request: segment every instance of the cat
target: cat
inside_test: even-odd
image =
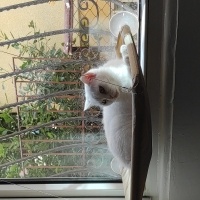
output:
[[[111,60],[106,63],[102,66],[95,68],[91,69],[83,75],[81,76],[80,80],[84,83],[85,93],[85,103],[84,110],[86,110],[93,106],[99,106],[103,111],[103,123],[108,146],[109,150],[117,160],[118,160],[122,167],[131,168],[131,149],[132,127],[132,94],[129,92],[125,92],[124,89],[128,89],[132,88],[132,79],[130,73],[130,68],[127,61],[128,54],[127,53],[127,49],[125,45],[121,45],[120,51],[122,55],[122,59],[117,59]]]

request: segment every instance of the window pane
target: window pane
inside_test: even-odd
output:
[[[82,0],[50,1],[28,1],[22,0],[13,5],[13,0],[1,0],[0,17],[1,30],[0,35],[0,73],[0,95],[0,179],[17,179],[48,178],[49,182],[55,178],[66,178],[70,180],[119,180],[121,176],[113,170],[112,162],[113,158],[107,147],[102,122],[102,114],[99,108],[94,107],[87,111],[83,112],[84,100],[84,92],[83,85],[79,79],[82,74],[91,68],[96,67],[115,56],[114,47],[117,41],[111,34],[109,28],[109,19],[116,13],[123,10],[121,4],[114,1],[91,0],[87,1]],[[125,1],[125,8],[137,13],[138,5],[137,1]],[[134,36],[136,41],[138,36]]]

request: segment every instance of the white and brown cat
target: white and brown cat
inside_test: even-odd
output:
[[[80,80],[84,83],[85,91],[85,105],[84,110],[86,110],[93,106],[100,106],[103,110],[103,123],[107,141],[110,150],[114,157],[118,160],[121,165],[125,167],[130,168],[131,164],[131,148],[132,126],[132,94],[128,92],[124,92],[124,88],[132,88],[132,78],[131,78],[129,65],[127,63],[127,53],[126,46],[123,44],[120,50],[122,54],[123,59],[118,59],[110,60],[105,64],[96,68],[91,69],[83,75],[81,76]]]

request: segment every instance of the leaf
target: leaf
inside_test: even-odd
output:
[[[0,134],[2,134],[5,129],[6,131],[6,128],[2,127],[0,127]]]
[[[6,123],[10,123],[12,120],[11,116],[10,118],[9,115],[6,113],[2,113],[1,115],[0,113],[0,118],[3,118]]]
[[[4,34],[4,39],[7,40],[9,39],[5,33]]]
[[[55,138],[54,137],[52,133],[51,132],[47,132],[47,136],[51,139]]]
[[[19,67],[22,69],[28,68],[27,67],[28,63],[27,62],[23,62],[23,64]]]
[[[6,129],[6,131],[5,129],[2,133],[2,135],[5,135],[10,131]]]
[[[12,33],[11,31],[10,33],[13,39],[15,39],[13,34]]]
[[[11,46],[16,49],[19,49],[19,45],[21,44],[18,43],[14,43],[16,44],[12,44]]]
[[[5,87],[3,82],[2,85],[2,90],[5,90]]]
[[[37,31],[33,34],[36,35],[41,34],[39,33],[41,32]]]
[[[72,42],[72,44],[75,44],[76,42],[76,38],[74,38]]]
[[[25,35],[28,36],[31,32],[32,34],[31,30],[30,32]]]
[[[5,152],[3,144],[0,144],[0,157],[4,157],[3,158],[5,157]]]
[[[35,26],[33,20],[32,20],[28,26],[30,28],[34,28]]]
[[[40,49],[41,52],[44,52],[45,49],[44,46],[41,46]]]

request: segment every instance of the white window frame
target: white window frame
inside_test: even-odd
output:
[[[57,183],[51,184],[53,183],[41,184],[36,183],[28,184],[4,184],[0,182],[0,200],[16,199],[31,200],[38,200],[38,197],[43,198],[46,200],[60,199],[61,200],[65,199],[66,200],[85,200],[89,198],[96,200],[103,200],[101,199],[108,200],[106,199],[112,200],[116,199],[121,200],[125,199],[124,195],[123,184],[121,183],[76,183]],[[146,47],[145,43],[146,43],[145,33],[146,29],[146,24],[142,24],[143,28],[142,35],[144,41],[142,41],[144,46],[140,51],[140,53],[144,51]],[[144,58],[142,58],[141,63],[142,68],[144,75],[145,65]],[[143,200],[151,200],[151,197],[143,197]],[[144,15],[143,18],[147,18]],[[144,3],[144,1],[141,2]]]
[[[15,184],[9,185],[11,184],[0,185],[0,197],[33,197],[47,197],[51,198],[68,197],[86,197],[90,196],[95,197],[100,197],[104,196],[109,197],[119,197],[123,198],[124,197],[124,193],[122,183],[81,183],[76,184],[76,183],[72,184],[67,183],[61,184],[53,184],[47,183],[49,184]]]
[[[14,184],[10,185],[6,184],[4,185],[0,185],[0,196],[1,200],[5,200],[8,198],[13,198],[11,199],[20,198],[24,198],[22,199],[26,200],[30,199],[33,200],[39,197],[41,198],[45,198],[46,200],[57,199],[62,199],[69,200],[71,199],[76,200],[75,196],[78,199],[87,199],[91,197],[94,199],[99,200],[103,198],[105,200],[107,199],[112,200],[116,199],[120,200],[124,200],[125,199],[124,195],[123,184],[121,183],[83,183],[73,184],[69,183],[61,184],[51,184],[47,183],[49,184]],[[143,200],[151,200],[151,198],[149,197],[143,197]]]

